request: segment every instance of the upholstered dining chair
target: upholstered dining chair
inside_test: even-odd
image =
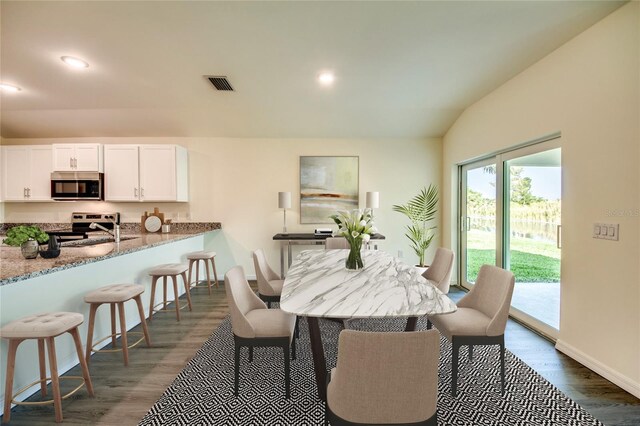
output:
[[[434,259],[432,263],[427,270],[423,273],[423,277],[433,282],[440,291],[446,295],[449,291],[451,278],[455,256],[454,252],[450,249],[438,247]]]
[[[327,386],[327,402],[325,406],[325,425],[329,420],[332,426],[353,425],[374,425],[379,424],[435,426],[437,422],[436,406],[437,402],[438,368],[440,349],[440,334],[435,330],[412,332],[366,332],[351,330],[343,330],[339,337],[337,365],[331,372]]]
[[[348,242],[346,238],[344,237],[328,237],[325,241],[325,249],[329,250],[330,249],[349,249],[350,247]]]
[[[225,276],[225,288],[231,315],[231,320],[235,346],[234,363],[234,394],[238,396],[240,359],[241,347],[249,347],[249,362],[253,361],[253,347],[282,347],[284,354],[285,382],[285,397],[290,398],[290,368],[289,363],[290,349],[293,360],[296,356],[296,349],[294,335],[294,329],[296,321],[296,317],[277,309],[268,309],[264,302],[259,299],[252,291],[246,278],[243,270],[240,266],[236,266],[227,272]]]
[[[263,249],[258,249],[253,252],[253,258],[258,287],[258,296],[270,307],[272,302],[279,302],[284,281],[279,278],[279,277],[268,264]]]
[[[454,397],[457,393],[457,384],[459,349],[464,345],[469,345],[469,358],[473,359],[473,345],[499,345],[500,355],[500,365],[501,387],[503,395],[505,388],[505,358],[504,335],[513,292],[515,279],[512,273],[496,266],[482,264],[474,287],[457,303],[458,311],[448,314],[429,315],[430,322],[444,335],[452,342],[452,363],[451,392]]]

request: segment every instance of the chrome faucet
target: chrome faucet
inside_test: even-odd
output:
[[[113,231],[95,222],[90,223],[89,228],[91,229],[95,229],[97,228],[113,236],[116,243],[120,243],[120,227],[119,220],[116,221],[112,220],[111,221],[114,225]]]

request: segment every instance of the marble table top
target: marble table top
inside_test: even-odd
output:
[[[333,318],[372,318],[422,316],[427,314],[446,313],[454,312],[457,308],[454,302],[445,295],[433,284],[420,275],[415,268],[381,250],[363,250],[364,269],[357,271],[346,270],[344,262],[349,250],[305,250],[298,255],[289,270],[283,286],[280,307],[283,311],[302,316]]]

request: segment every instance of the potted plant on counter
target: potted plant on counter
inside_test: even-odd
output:
[[[22,255],[27,259],[33,259],[37,257],[39,244],[46,243],[49,239],[49,235],[36,226],[21,225],[10,228],[7,232],[3,243],[12,246],[21,246]]]
[[[420,193],[403,205],[393,205],[392,209],[407,216],[412,223],[406,227],[407,231],[406,236],[410,241],[411,247],[419,258],[419,263],[417,266],[426,270],[425,257],[425,252],[429,247],[435,235],[436,226],[429,225],[435,218],[437,212],[438,194],[437,187],[430,184],[428,188],[423,188]]]

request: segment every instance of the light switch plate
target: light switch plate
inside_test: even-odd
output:
[[[609,240],[618,241],[619,239],[619,224],[594,223],[593,228],[593,238],[598,239],[605,239]]]

